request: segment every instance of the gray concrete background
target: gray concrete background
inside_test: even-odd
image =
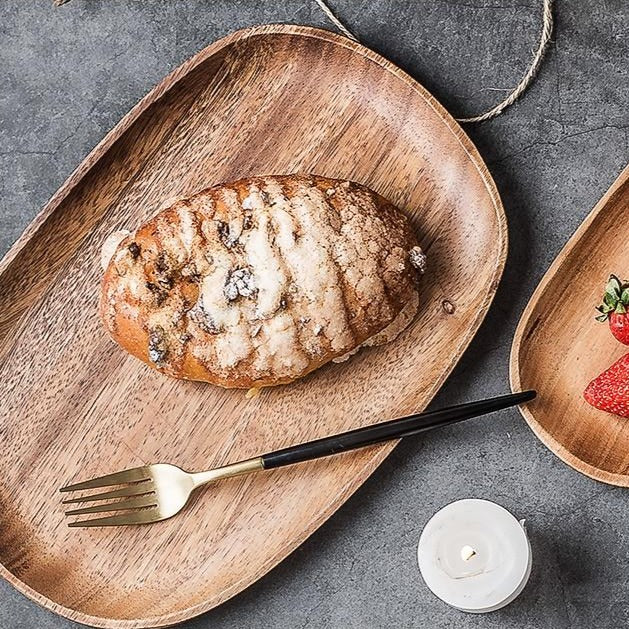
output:
[[[252,587],[219,608],[184,625],[187,629],[218,628],[318,627],[537,628],[613,628],[629,626],[629,492],[587,479],[562,463],[540,444],[515,410],[404,442],[345,506],[286,561]],[[312,0],[269,2],[191,0],[138,2],[127,0],[78,0],[54,10],[49,0],[4,0],[0,5],[0,254],[4,252],[84,156],[140,97],[168,72],[205,45],[237,28],[264,22],[292,22],[331,27]],[[533,289],[563,244],[628,161],[629,45],[629,8],[625,0],[557,2],[557,28],[553,44],[536,83],[520,102],[496,120],[467,128],[496,179],[509,218],[511,247],[505,278],[485,324],[435,402],[435,406],[506,392],[509,349],[515,325]],[[436,95],[452,112],[476,113],[497,101],[521,76],[539,35],[541,0],[424,0],[416,2],[335,0],[331,4],[365,43],[402,66]],[[528,522],[534,557],[532,577],[523,594],[505,610],[482,616],[465,615],[447,607],[429,592],[420,578],[415,559],[417,539],[428,518],[447,502],[464,497],[481,497],[497,501]],[[0,585],[0,628],[68,628],[76,625],[39,608],[2,581]]]

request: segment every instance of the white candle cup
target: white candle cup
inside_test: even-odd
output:
[[[462,611],[473,613],[483,613],[497,610],[513,601],[525,587],[531,572],[531,548],[523,524],[504,508],[490,501],[479,499],[466,499],[451,503],[433,515],[424,528],[418,544],[418,562],[423,579],[434,594],[448,604]]]

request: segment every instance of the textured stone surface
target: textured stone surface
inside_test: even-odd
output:
[[[216,610],[184,625],[188,628],[346,627],[541,628],[620,627],[629,625],[629,491],[599,484],[569,469],[539,443],[515,410],[404,442],[354,497],[294,554],[254,586]],[[263,22],[292,22],[331,27],[312,0],[274,2],[186,0],[176,1],[76,0],[56,10],[45,0],[6,0],[0,4],[0,254],[4,252],[71,171],[114,124],[160,78],[206,44],[237,28]],[[629,8],[625,0],[558,2],[555,41],[537,81],[523,99],[498,119],[468,128],[496,179],[509,218],[511,246],[505,278],[484,326],[433,405],[443,405],[507,391],[508,354],[515,325],[531,292],[562,245],[629,160],[627,104],[629,100]],[[520,78],[538,36],[541,0],[441,0],[362,2],[335,0],[332,5],[364,42],[405,68],[455,112],[475,113],[491,105]],[[415,556],[418,537],[427,519],[445,503],[465,496],[493,499],[527,520],[534,556],[533,576],[523,594],[507,609],[485,616],[465,616],[435,599],[420,579]],[[62,628],[76,626],[43,610],[0,582],[0,628]]]

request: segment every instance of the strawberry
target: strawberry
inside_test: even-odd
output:
[[[584,397],[587,402],[598,409],[618,415],[629,419],[629,352],[592,381],[584,391]]]
[[[615,338],[625,345],[629,345],[629,300],[629,282],[621,282],[617,276],[611,275],[605,288],[602,305],[596,308],[601,314],[595,318],[602,322],[609,321],[609,326],[612,333]]]

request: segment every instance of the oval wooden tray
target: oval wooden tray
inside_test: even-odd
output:
[[[547,272],[532,297],[518,325],[512,348],[510,366],[512,389],[533,388],[539,392],[538,398],[520,409],[533,431],[547,447],[575,469],[595,479],[614,485],[629,487],[629,421],[595,409],[584,401],[582,394],[589,381],[609,366],[629,349],[616,341],[609,332],[608,326],[596,322],[594,307],[600,303],[604,286],[611,272],[629,277],[629,167],[627,167],[571,238]]]
[[[69,618],[100,627],[151,627],[172,624],[212,608],[251,584],[298,546],[352,494],[393,448],[392,444],[215,485],[199,494],[182,516],[153,526],[121,529],[67,529],[56,488],[65,483],[148,462],[170,461],[195,471],[424,408],[458,360],[483,319],[501,276],[508,242],[500,197],[474,146],[444,109],[418,84],[382,57],[343,37],[313,28],[273,25],[238,32],[206,48],[167,77],[122,120],[66,182],[0,265],[0,410],[3,448],[0,481],[0,556],[2,575],[32,599]],[[167,202],[219,182],[256,174],[286,173],[298,170],[357,180],[384,194],[411,214],[430,261],[423,287],[421,312],[415,324],[393,345],[364,352],[345,364],[328,366],[296,384],[269,390],[250,401],[241,392],[167,379],[122,352],[109,341],[95,314],[100,273],[97,251],[112,229],[132,228]]]

